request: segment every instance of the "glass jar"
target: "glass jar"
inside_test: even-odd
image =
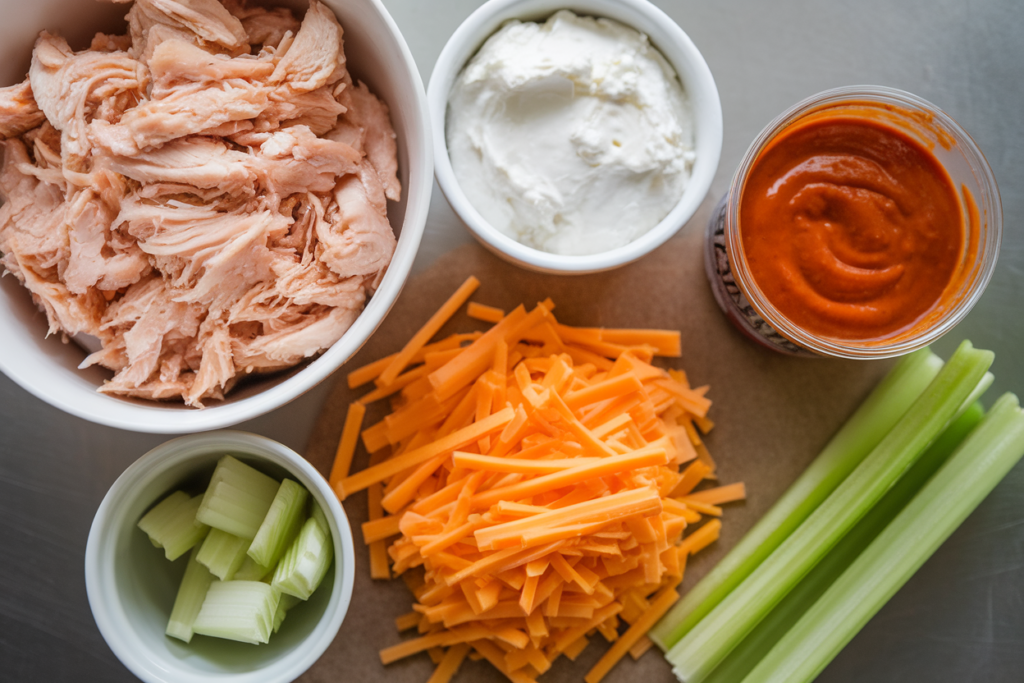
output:
[[[855,358],[882,358],[903,355],[937,340],[964,318],[981,296],[993,272],[1001,240],[1002,214],[997,184],[986,159],[969,135],[952,119],[929,102],[906,92],[878,86],[855,86],[824,91],[795,105],[768,125],[749,147],[732,180],[730,188],[714,210],[708,224],[705,242],[705,268],[717,302],[729,318],[743,333],[766,347],[789,355]],[[944,168],[957,192],[964,229],[964,245],[953,278],[934,307],[907,328],[885,337],[869,339],[840,339],[812,333],[791,321],[776,308],[754,280],[742,247],[740,205],[745,183],[760,154],[773,139],[794,124],[836,115],[868,118],[907,135],[929,150]]]

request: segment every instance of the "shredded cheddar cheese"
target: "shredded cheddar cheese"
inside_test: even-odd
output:
[[[508,311],[470,302],[469,317],[494,324],[487,332],[455,335],[428,344],[480,284],[471,277],[399,352],[349,373],[350,388],[373,382],[373,389],[350,407],[330,480],[339,500],[368,489],[369,520],[362,527],[374,578],[402,577],[414,596],[413,611],[396,619],[398,631],[416,630],[418,635],[380,651],[383,664],[425,651],[437,665],[428,683],[450,682],[465,657],[486,659],[514,683],[534,682],[562,654],[574,660],[597,632],[613,645],[586,676],[587,683],[598,683],[627,652],[638,658],[652,645],[645,634],[676,600],[688,557],[718,539],[723,504],[745,498],[742,483],[697,490],[702,481],[716,478],[714,463],[700,435],[709,432],[707,387],[691,388],[684,373],[652,365],[653,356],[680,356],[680,334],[663,330],[576,328],[557,323],[550,300]],[[376,424],[362,427],[366,404],[389,397],[392,411]],[[363,444],[371,454],[369,466],[356,473],[348,472],[360,431]]]

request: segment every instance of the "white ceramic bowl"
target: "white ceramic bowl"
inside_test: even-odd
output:
[[[722,142],[722,112],[717,88],[705,60],[689,38],[664,12],[645,0],[490,0],[473,12],[453,34],[439,56],[429,82],[428,97],[432,119],[432,135],[435,152],[435,176],[448,202],[474,235],[485,247],[511,263],[536,271],[557,274],[583,274],[609,270],[637,260],[672,237],[694,214],[706,195],[718,166]],[[580,15],[610,18],[644,33],[674,68],[690,101],[693,110],[696,159],[688,186],[677,204],[663,220],[648,232],[625,246],[594,255],[568,256],[549,253],[525,245],[500,232],[488,223],[465,195],[456,178],[446,149],[445,122],[449,93],[462,68],[488,38],[508,20],[542,21],[560,9],[569,9]]]
[[[287,371],[241,384],[222,402],[211,401],[200,411],[180,404],[127,399],[99,394],[95,390],[111,374],[102,368],[76,369],[86,355],[76,344],[62,344],[59,337],[46,338],[46,317],[33,305],[27,292],[13,277],[0,277],[0,370],[22,387],[56,407],[87,420],[127,430],[160,433],[185,433],[221,428],[264,414],[292,400],[322,381],[351,357],[377,328],[397,298],[410,271],[425,225],[432,188],[432,152],[424,87],[407,44],[380,0],[323,0],[337,15],[344,29],[345,50],[350,71],[388,104],[397,135],[402,201],[389,205],[389,216],[398,239],[396,252],[382,283],[357,320],[340,340],[316,359]],[[86,45],[96,30],[124,31],[121,19],[129,6],[71,0],[0,0],[4,20],[0,25],[0,86],[21,82],[26,74],[35,37],[41,29],[57,30],[76,46]],[[304,0],[282,0],[276,3],[302,11],[309,4]]]
[[[351,531],[344,511],[322,476],[304,458],[285,446],[263,437],[234,430],[176,438],[150,451],[128,468],[113,484],[96,512],[88,539],[85,560],[85,580],[90,606],[100,631],[112,650],[131,672],[147,683],[283,683],[293,680],[312,665],[333,641],[348,608],[353,588],[355,557]],[[163,634],[188,555],[170,563],[136,525],[143,514],[167,494],[183,486],[204,487],[220,457],[228,453],[278,479],[288,475],[307,488],[325,513],[330,525],[336,559],[323,582],[309,600],[291,609],[280,629],[266,645],[257,646],[196,635],[188,645]]]

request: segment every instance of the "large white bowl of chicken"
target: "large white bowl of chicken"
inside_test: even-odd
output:
[[[221,428],[263,414],[295,398],[331,374],[367,340],[393,305],[410,270],[424,229],[432,183],[432,160],[424,89],[406,42],[379,0],[149,0],[102,2],[36,0],[32,3],[2,2],[0,89],[0,271],[0,369],[22,387],[58,408],[94,422],[136,431],[179,433]]]

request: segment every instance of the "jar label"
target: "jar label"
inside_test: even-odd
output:
[[[705,236],[705,270],[717,303],[732,323],[747,336],[763,346],[788,355],[816,358],[820,356],[786,339],[756,312],[736,282],[730,265],[725,234],[728,193],[717,204],[709,220]]]

